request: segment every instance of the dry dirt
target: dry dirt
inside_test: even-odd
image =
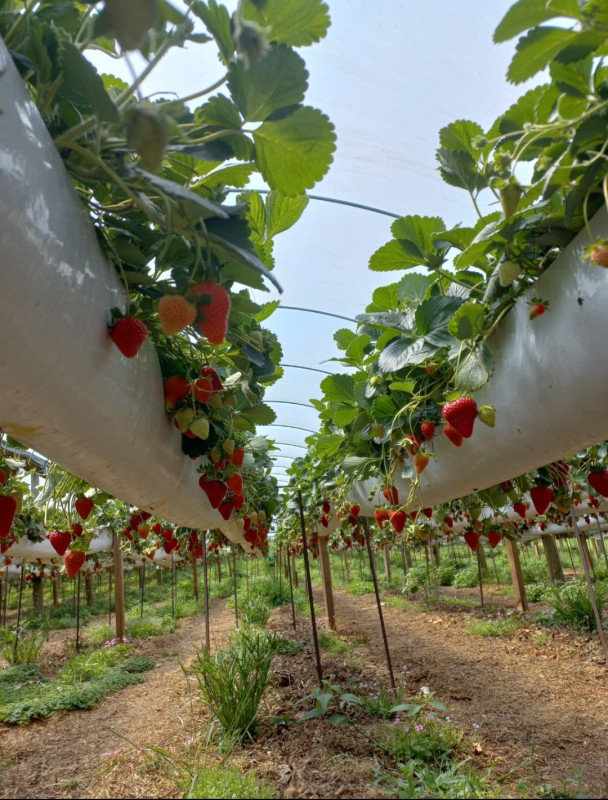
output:
[[[543,644],[530,628],[509,637],[483,638],[465,633],[465,614],[454,611],[401,610],[383,606],[395,673],[413,695],[424,685],[449,707],[452,720],[477,742],[471,753],[475,764],[481,768],[494,764],[495,776],[509,775],[505,789],[516,797],[516,780],[532,776],[531,759],[539,777],[555,784],[585,765],[584,789],[591,797],[605,797],[608,774],[608,671],[594,638],[550,628]],[[203,637],[203,616],[183,620],[175,633],[136,644],[136,653],[154,656],[158,666],[144,674],[145,682],[109,696],[94,710],[66,713],[24,727],[0,726],[0,745],[3,763],[0,797],[178,797],[175,783],[169,780],[148,746],[155,746],[183,755],[188,737],[195,736],[211,722],[208,711],[192,698],[179,661],[186,662]],[[317,685],[309,622],[300,618],[294,634],[289,607],[275,610],[269,627],[306,644],[299,655],[277,657],[273,668],[274,678],[262,710],[263,722],[255,743],[244,746],[233,758],[244,768],[266,775],[284,797],[381,797],[381,792],[373,783],[375,762],[369,747],[347,727],[332,728],[326,720],[296,723],[305,707],[299,701]],[[338,631],[349,641],[369,639],[352,647],[348,656],[322,653],[324,677],[340,684],[387,682],[386,662],[373,594],[357,598],[340,591],[335,593]],[[234,626],[234,613],[218,600],[211,610],[213,646],[221,646]],[[47,664],[60,658],[61,640],[50,643]]]

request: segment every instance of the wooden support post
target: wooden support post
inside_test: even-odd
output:
[[[124,639],[126,634],[125,613],[124,579],[123,562],[123,556],[120,544],[120,537],[114,532],[113,554],[114,558],[115,612],[116,638],[120,640]]]
[[[510,571],[514,590],[517,607],[519,611],[527,611],[529,607],[526,595],[518,547],[515,541],[505,538],[505,546],[508,558]]]
[[[607,666],[608,664],[608,645],[603,628],[603,621],[598,609],[595,591],[591,576],[591,571],[584,556],[584,547],[583,549],[584,538],[580,533],[576,517],[572,506],[570,512],[574,531],[580,550],[588,589],[600,640],[603,647]]]
[[[439,545],[437,542],[433,542],[431,546],[431,550],[434,563],[436,567],[440,567],[441,563],[441,558]]]
[[[590,540],[596,557],[599,561],[600,557],[600,554],[598,546],[598,544],[595,538],[591,538]]]
[[[404,575],[406,570],[412,568],[412,557],[411,552],[407,546],[402,542],[402,550],[404,562]]]
[[[58,578],[56,577],[52,579],[52,596],[53,606],[56,607],[58,606]]]
[[[198,569],[197,560],[193,553],[192,558],[193,582],[193,592],[196,603],[199,601],[199,596],[198,573]]]
[[[579,550],[581,551],[583,560],[584,560],[583,567],[586,563],[586,565],[590,572],[595,575],[594,563],[589,550],[587,539],[584,535],[579,534],[578,538],[579,542]]]
[[[86,602],[89,607],[94,605],[94,586],[92,574],[85,576],[85,594]]]
[[[157,585],[162,585],[163,581],[163,571],[162,567],[157,567],[156,570],[156,575]]]
[[[541,555],[538,542],[539,541],[535,540],[533,542],[533,546],[536,558],[540,559]]]
[[[292,552],[291,559],[291,570],[293,586],[297,588],[299,585],[298,579],[298,575],[296,569],[296,554]]]
[[[34,577],[32,580],[32,586],[33,608],[34,612],[40,613],[43,611],[44,603],[44,588],[42,579],[38,577]]]
[[[385,574],[387,583],[390,583],[392,575],[391,572],[390,554],[390,550],[387,544],[384,544],[383,551],[384,562]]]
[[[488,569],[487,558],[486,559],[485,549],[481,540],[480,540],[478,545],[477,552],[477,556],[478,562],[480,569],[484,571]]]
[[[319,536],[318,542],[324,601],[329,628],[335,632],[336,627],[334,603],[331,574],[331,569],[328,548],[328,541],[326,536]]]
[[[550,580],[553,582],[565,582],[564,574],[558,549],[554,537],[549,534],[543,534],[541,537]]]

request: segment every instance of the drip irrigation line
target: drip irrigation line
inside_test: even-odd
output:
[[[367,211],[395,219],[400,219],[403,215],[398,214],[382,209],[364,204],[338,198],[326,196],[307,194],[308,199],[340,205],[346,206]],[[251,189],[260,194],[269,194],[270,190],[266,189]],[[242,189],[229,189],[228,192],[239,193],[243,192]]]
[[[294,447],[307,450],[308,448],[306,446],[294,443],[290,443],[280,442],[276,441],[275,444],[281,446],[287,446]]]

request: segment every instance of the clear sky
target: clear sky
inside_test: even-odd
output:
[[[448,225],[473,223],[474,212],[466,193],[442,183],[434,157],[439,128],[457,119],[472,119],[485,128],[526,90],[506,83],[505,73],[516,43],[493,45],[492,33],[512,2],[507,0],[374,0],[327,0],[333,25],[323,42],[301,50],[311,77],[306,103],[322,109],[332,119],[337,131],[337,150],[329,174],[311,193],[357,202],[402,214],[440,215]],[[275,243],[276,273],[284,289],[282,303],[353,317],[364,310],[375,287],[397,281],[403,273],[372,273],[366,268],[371,253],[390,238],[390,219],[373,213],[311,200],[303,218],[292,230],[280,235]],[[276,332],[283,346],[285,363],[338,371],[340,365],[321,363],[337,354],[332,337],[334,331],[349,324],[331,317],[280,310],[264,324]],[[203,60],[204,46],[179,52],[157,69],[143,87],[147,93],[175,91],[183,96],[212,83],[222,73],[215,60]],[[268,391],[266,399],[305,402],[319,394],[320,373],[288,368],[284,378]],[[278,423],[314,429],[318,424],[315,410],[274,403]],[[303,444],[306,432],[273,426],[259,431],[278,441]],[[283,456],[300,455],[305,451],[282,446]],[[290,461],[284,457],[277,461],[278,476]],[[258,295],[257,300],[276,298],[275,290],[267,296]],[[115,62],[103,68],[118,73]]]

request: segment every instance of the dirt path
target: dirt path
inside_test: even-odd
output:
[[[565,631],[546,629],[547,642],[542,644],[525,629],[510,637],[474,637],[465,631],[463,615],[449,612],[410,613],[383,606],[395,673],[406,675],[408,689],[414,692],[425,684],[450,708],[452,719],[480,743],[486,763],[501,759],[498,772],[508,772],[532,756],[540,777],[556,784],[560,778],[571,778],[578,767],[585,765],[584,784],[592,797],[605,797],[608,777],[608,671],[595,639]],[[344,634],[368,633],[366,659],[375,664],[386,663],[373,595],[355,597],[339,590],[335,595],[338,630]],[[514,774],[515,779],[531,774],[530,766]],[[322,604],[320,591],[317,600]]]
[[[191,658],[194,646],[200,646],[204,636],[204,615],[183,619],[175,632],[163,637],[136,642],[136,654],[152,656],[156,661],[155,669],[143,674],[144,682],[107,696],[97,708],[87,711],[59,714],[23,727],[0,725],[0,743],[3,765],[0,788],[0,796],[6,798],[126,797],[167,797],[176,787],[158,777],[154,784],[144,780],[139,788],[135,779],[135,768],[139,760],[136,750],[112,731],[137,744],[155,745],[165,748],[175,743],[184,744],[184,735],[176,715],[188,718],[190,705],[186,682],[178,660]],[[234,613],[226,607],[226,600],[215,601],[211,611],[211,635],[214,648],[225,642],[234,625]],[[133,771],[126,767],[122,754],[132,754]]]

